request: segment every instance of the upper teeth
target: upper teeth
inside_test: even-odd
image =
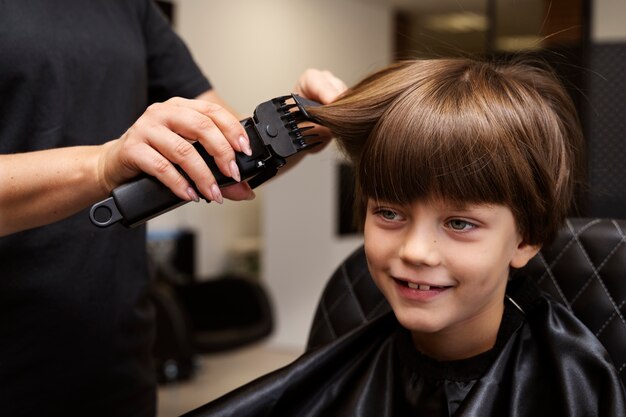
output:
[[[430,290],[431,286],[429,285],[415,284],[417,283],[408,282],[408,287],[413,289],[426,290]]]

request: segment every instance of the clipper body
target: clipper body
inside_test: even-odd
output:
[[[254,188],[273,177],[286,162],[287,158],[297,153],[311,148],[319,143],[307,143],[314,135],[306,135],[305,132],[312,127],[299,127],[298,123],[312,120],[304,108],[320,104],[293,94],[286,96],[278,97],[258,105],[252,116],[241,121],[250,140],[252,156],[237,151],[235,160],[240,171],[242,181],[248,181],[249,185]],[[90,219],[93,224],[100,227],[107,227],[118,222],[128,227],[134,227],[144,223],[148,220],[182,205],[188,202],[181,199],[154,177],[145,175],[114,189],[110,197],[92,206],[90,212]],[[237,183],[234,179],[226,176],[219,171],[212,156],[197,141],[194,146],[211,170],[219,186],[223,187]]]

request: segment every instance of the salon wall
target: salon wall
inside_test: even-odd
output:
[[[391,61],[392,49],[392,15],[390,6],[366,0],[176,0],[174,23],[177,31],[187,43],[200,66],[210,78],[219,93],[243,115],[249,115],[257,104],[270,98],[290,92],[299,74],[308,67],[330,69],[350,85],[366,73]],[[304,345],[316,303],[325,282],[338,263],[360,243],[358,238],[340,239],[334,235],[335,169],[337,153],[330,147],[320,153],[308,157],[289,173],[260,188],[255,201],[234,203],[226,201],[222,206],[212,203],[189,204],[151,221],[148,230],[157,231],[182,227],[194,230],[197,234],[196,268],[201,276],[208,277],[217,275],[227,267],[229,254],[238,248],[260,246],[262,254],[261,278],[268,287],[275,307],[277,327],[272,340],[276,345],[300,348]]]
[[[603,42],[626,42],[626,26],[624,22],[626,18],[626,2],[623,0],[594,0],[592,3],[592,27],[591,34],[592,42],[600,43]]]

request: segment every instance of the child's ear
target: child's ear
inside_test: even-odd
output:
[[[526,243],[522,241],[516,249],[510,262],[510,266],[517,269],[524,267],[528,262],[531,259],[538,253],[541,248],[541,245],[531,245]]]

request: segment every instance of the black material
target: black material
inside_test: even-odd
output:
[[[196,351],[193,346],[190,336],[192,330],[189,325],[189,320],[178,298],[170,285],[160,282],[154,282],[150,288],[150,297],[155,307],[156,317],[156,338],[152,349],[157,380],[161,384],[184,381],[192,377],[196,369]]]
[[[195,367],[195,360],[198,354],[219,352],[242,347],[261,340],[270,335],[273,329],[273,314],[270,300],[263,286],[246,278],[235,276],[225,276],[217,278],[183,284],[172,284],[161,278],[151,286],[151,298],[156,307],[157,325],[155,342],[153,351],[157,378],[160,383],[166,383],[185,380],[194,375]]]
[[[266,292],[262,285],[249,279],[237,276],[223,276],[218,278],[200,281],[190,284],[173,286],[173,290],[190,323],[190,339],[195,351],[199,353],[217,352],[240,347],[260,340],[270,335],[273,329],[273,315],[270,301]]]
[[[251,157],[237,151],[234,156],[241,175],[241,181],[251,180],[251,186],[255,187],[275,175],[278,169],[286,163],[285,158],[303,150],[309,149],[315,145],[306,142],[315,135],[304,135],[306,128],[298,128],[298,123],[311,119],[303,106],[316,106],[320,104],[294,95],[278,97],[257,106],[252,117],[241,121],[250,141],[252,152]],[[93,205],[90,212],[90,218],[93,224],[100,227],[107,227],[120,220],[124,226],[135,227],[144,223],[148,220],[186,203],[155,178],[150,176],[143,176],[113,190],[111,197]],[[193,145],[210,169],[220,187],[231,185],[236,182],[233,178],[223,175],[212,157],[198,141]],[[293,100],[293,104],[287,104],[287,100]]]
[[[508,294],[525,313],[521,314],[509,305],[494,350],[471,361],[441,363],[430,365],[415,351],[416,359],[411,363],[407,357],[413,348],[409,338],[401,336],[404,331],[391,311],[383,314],[326,345],[307,353],[291,365],[259,379],[215,401],[186,414],[186,417],[212,416],[298,416],[302,417],[329,416],[389,417],[403,415],[428,416],[502,416],[525,417],[556,416],[623,416],[626,412],[626,395],[606,352],[593,334],[564,307],[544,296],[530,279],[518,278],[521,285]]]
[[[161,382],[166,382],[182,380],[192,375],[195,354],[217,352],[237,348],[263,339],[271,334],[274,322],[271,301],[263,285],[255,279],[241,275],[229,274],[201,279],[194,275],[189,252],[193,252],[193,234],[185,231],[172,234],[155,233],[149,236],[148,251],[154,277],[150,290],[151,299],[156,306],[157,329],[154,349],[157,373]]]
[[[188,202],[177,197],[174,193],[153,177],[143,176],[141,178],[120,186],[113,190],[110,197],[93,205],[90,211],[90,220],[95,226],[106,227],[121,221],[125,226],[134,227],[141,225],[152,218]]]
[[[587,72],[589,90],[585,115],[587,139],[589,202],[589,216],[602,217],[626,218],[626,170],[623,165],[626,158],[626,79],[624,75],[626,67],[626,41],[610,43],[592,43],[590,50],[590,64]]]
[[[354,170],[353,166],[345,162],[343,162],[337,165],[337,174],[336,215],[337,222],[336,230],[339,235],[355,235],[358,231],[357,223],[354,216],[355,182]]]
[[[128,229],[116,227],[101,230],[92,226],[85,210],[63,221],[0,238],[0,397],[0,414],[7,416],[154,416],[156,404],[156,386],[151,358],[154,324],[154,311],[148,300],[144,228]],[[150,0],[30,0],[0,2],[0,153],[12,153],[78,145],[96,145],[122,135],[143,112],[150,102],[164,100],[176,95],[192,98],[211,88],[182,42],[172,31]]]
[[[192,230],[182,229],[179,230],[175,239],[176,243],[171,257],[172,267],[181,273],[186,275],[189,277],[196,277],[196,233]]]

